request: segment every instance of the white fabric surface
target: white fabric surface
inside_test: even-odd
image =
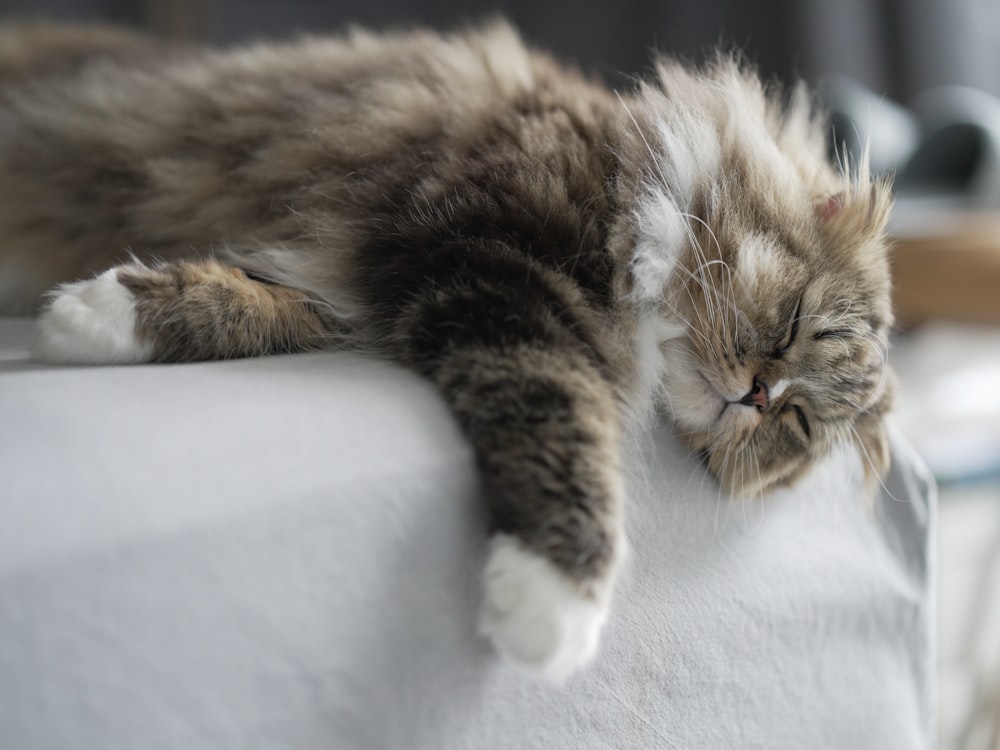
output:
[[[666,426],[637,441],[629,483],[631,559],[595,665],[560,690],[536,684],[498,660],[475,634],[477,579],[484,551],[484,521],[472,455],[438,396],[422,380],[386,363],[335,353],[206,364],[99,368],[50,368],[20,358],[32,332],[28,321],[0,321],[0,747],[20,750],[142,748],[390,749],[509,748],[796,748],[849,750],[932,747],[932,612],[928,541],[934,490],[904,442],[895,438],[891,492],[866,505],[856,460],[837,456],[794,490],[778,492],[763,505],[729,503],[675,443]]]

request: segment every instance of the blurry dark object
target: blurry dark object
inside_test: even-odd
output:
[[[970,206],[1000,208],[1000,97],[966,86],[941,86],[922,93],[908,109],[850,79],[836,75],[822,87],[831,112],[833,132],[832,144],[835,155],[845,156],[852,165],[857,165],[866,148],[869,152],[870,169],[878,173],[893,173],[895,190],[902,196],[935,197]]]
[[[895,170],[910,158],[920,141],[921,129],[913,114],[897,103],[877,93],[855,80],[844,75],[831,75],[822,82],[821,91],[830,111],[832,133],[831,146],[835,155],[848,154],[852,163],[856,164],[866,145],[870,151],[870,168],[875,172],[882,173]]]
[[[833,113],[835,150],[856,166],[867,142],[873,170],[893,175],[897,197],[891,227],[897,243],[892,255],[895,310],[900,323],[909,327],[932,319],[1000,323],[1000,106],[1000,97],[965,86],[939,86],[916,97],[909,109],[880,96],[855,81],[834,76],[824,88]]]
[[[1000,207],[1000,98],[969,87],[949,86],[927,91],[915,100],[912,108],[927,134],[898,176],[899,189],[918,194],[948,190],[964,193],[971,202]]]

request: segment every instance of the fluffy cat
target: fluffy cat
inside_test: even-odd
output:
[[[749,495],[797,478],[838,442],[855,444],[875,473],[888,463],[881,419],[891,399],[884,346],[891,315],[884,227],[890,205],[889,188],[860,169],[834,168],[826,160],[822,122],[801,90],[783,99],[738,60],[722,55],[700,70],[659,58],[652,78],[620,96],[524,45],[509,25],[497,23],[452,34],[364,32],[218,51],[170,49],[108,31],[21,27],[0,36],[0,296],[7,312],[31,310],[52,283],[98,274],[57,288],[42,307],[40,355],[55,363],[179,362],[344,347],[392,358],[436,382],[473,445],[486,487],[492,532],[484,579],[480,630],[510,659],[561,681],[594,654],[624,549],[621,437],[628,426],[663,411],[726,489]]]

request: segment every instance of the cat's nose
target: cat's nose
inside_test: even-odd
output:
[[[761,410],[767,409],[769,405],[769,389],[767,384],[755,378],[753,382],[752,388],[738,403],[749,406],[755,406]]]

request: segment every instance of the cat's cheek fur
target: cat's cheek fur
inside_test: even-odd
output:
[[[140,340],[136,332],[136,309],[134,297],[117,279],[118,269],[111,269],[92,279],[66,284],[56,290],[51,301],[39,318],[39,339],[35,355],[43,361],[66,364],[121,364],[147,362],[152,359],[152,345]]]
[[[666,391],[666,406],[673,419],[682,426],[702,430],[714,427],[727,404],[719,393],[714,393],[699,374],[696,366],[686,348],[686,341],[677,340],[666,343],[664,380]]]
[[[514,537],[497,533],[492,540],[483,578],[483,601],[480,612],[479,633],[490,639],[499,653],[515,664],[541,676],[553,684],[560,685],[571,675],[591,661],[597,650],[601,631],[607,618],[609,607],[611,576],[605,589],[599,592],[585,591],[547,559],[530,550]]]

